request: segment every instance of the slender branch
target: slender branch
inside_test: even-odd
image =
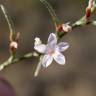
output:
[[[92,22],[86,22],[86,15],[83,16],[83,17],[78,20],[73,24],[72,25],[73,29],[74,28],[78,26],[86,25]],[[96,11],[96,4],[95,4],[92,9],[91,12],[91,14]]]
[[[40,60],[34,73],[34,76],[37,77],[41,68],[42,62],[43,55],[42,57],[41,55]]]
[[[3,13],[4,13],[5,18],[8,24],[10,32],[10,36],[9,34],[10,38],[9,36],[10,40],[11,41],[12,41],[15,34],[13,21],[11,20],[10,16],[9,16],[7,11],[3,5],[0,5],[1,8]]]
[[[95,27],[96,25],[96,21],[93,21],[92,23]]]
[[[78,27],[83,26],[90,24],[92,24],[96,26],[96,22],[92,20],[93,21],[88,21],[87,23],[86,16],[85,14],[83,17],[82,17],[74,23],[71,25],[72,29],[72,30]],[[96,10],[96,4],[95,4],[92,9],[91,12],[91,14],[95,12]],[[66,35],[67,34],[71,32],[65,32],[63,33],[59,36],[60,38]]]
[[[2,70],[8,66],[8,65],[19,62],[20,61],[31,58],[34,56],[36,57],[40,57],[40,60],[37,66],[36,70],[34,74],[34,76],[37,76],[41,68],[42,55],[40,55],[36,53],[28,53],[23,56],[18,58],[14,56],[13,55],[9,57],[9,59],[0,65],[0,70]],[[51,5],[45,0],[40,0],[46,7],[51,15],[52,17],[53,22],[55,25],[55,29],[58,25],[58,23],[60,23]],[[14,29],[12,25],[13,25],[12,21],[7,14],[7,11],[6,13],[5,9],[3,5],[0,5],[1,8],[7,21],[9,27],[10,33],[10,39],[14,39],[12,38],[14,33]],[[72,27],[72,29],[77,28],[79,26],[81,26],[86,25],[92,23],[90,24],[96,25],[96,21],[91,21],[93,22],[86,23],[86,18],[84,15],[83,17],[71,25]],[[96,9],[96,4],[92,9],[92,14]],[[61,37],[65,36],[65,31],[63,34],[59,36],[59,39],[61,39]]]
[[[0,65],[0,72],[2,70],[7,66],[12,63],[13,59],[13,56],[10,56],[7,61],[6,61]]]
[[[57,28],[57,27],[60,22],[53,8],[50,3],[49,3],[45,0],[40,0],[45,6],[48,10],[52,18],[55,28]]]
[[[12,56],[9,57],[8,60],[1,64],[0,65],[0,71],[12,64],[16,63],[20,61],[34,57],[38,57],[40,55],[38,53],[34,52],[32,53],[28,53],[21,57],[17,58],[15,58]],[[13,58],[14,58],[14,59],[13,60]]]

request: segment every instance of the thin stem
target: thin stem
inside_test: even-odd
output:
[[[49,3],[45,0],[40,0],[45,6],[48,10],[52,18],[55,28],[57,28],[57,27],[60,22],[53,8],[50,3]]]
[[[78,20],[73,24],[72,23],[72,28],[79,26],[86,25],[87,24],[86,21],[86,15],[83,16],[83,17]],[[95,4],[92,9],[91,11],[91,15],[94,11],[95,13],[96,8],[96,4]],[[90,23],[90,22],[89,21],[89,23]]]
[[[0,5],[1,8],[7,22],[9,27],[10,33],[10,38],[9,36],[10,40],[11,42],[13,39],[14,34],[15,36],[14,25],[9,15],[8,14],[8,13],[3,5]]]
[[[29,54],[26,54],[23,56],[19,58],[14,58],[14,56],[10,56],[9,59],[0,65],[0,70],[2,70],[9,65],[23,60],[31,58],[34,56],[36,57],[40,57],[40,60],[37,66],[36,70],[34,74],[34,76],[37,76],[41,68],[42,60],[42,56],[41,56],[37,54],[31,53],[27,53]],[[58,19],[51,5],[45,0],[40,0],[46,7],[47,8],[48,8],[50,14],[51,14],[53,21],[55,25],[56,28],[58,24],[58,21],[57,23]],[[11,38],[9,39],[14,39],[12,37],[14,33],[13,27],[12,24],[11,19],[9,19],[9,18],[6,11],[5,10],[4,6],[2,5],[0,5],[1,8],[3,12],[9,26],[10,32],[10,36]],[[72,25],[72,29],[73,29],[79,26],[86,25],[87,25],[86,21],[86,17],[84,15],[82,18],[77,21],[73,24]],[[96,9],[96,4],[92,9],[92,14]],[[58,39],[62,39],[60,38],[66,35],[64,34],[66,33],[62,34],[61,36],[60,35]],[[91,23],[95,25],[96,25],[96,21],[92,21],[94,22],[89,22]]]
[[[86,17],[86,15],[85,15],[82,17],[74,23],[70,26],[72,26],[72,30],[75,28],[82,26],[89,25],[87,24],[91,24],[95,25],[96,27],[95,23],[96,25],[96,22],[91,21],[87,22]],[[71,32],[65,32],[63,33],[58,37],[61,38],[67,34]],[[95,13],[96,8],[96,4],[95,4],[92,9],[91,11],[91,15],[94,11]]]
[[[42,57],[41,55],[40,60],[35,71],[34,76],[37,77],[41,68],[42,62],[43,55]]]
[[[0,71],[4,69],[4,68],[12,63],[14,57],[12,56],[10,56],[7,61],[6,61],[2,64],[0,66]]]
[[[0,64],[0,72],[2,70],[8,66],[12,64],[19,62],[18,62],[26,59],[32,58],[34,56],[34,57],[38,57],[40,55],[34,52],[33,53],[28,53],[23,56],[18,58],[15,58],[12,56],[9,57],[9,59],[6,61],[4,63]],[[14,59],[13,59],[14,58]]]
[[[96,21],[93,21],[92,23],[95,27],[96,25]]]

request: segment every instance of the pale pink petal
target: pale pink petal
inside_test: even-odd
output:
[[[42,44],[38,44],[40,45],[36,45],[35,44],[34,49],[40,53],[45,53],[46,47],[46,45]]]
[[[69,48],[69,44],[66,42],[62,42],[57,45],[59,46],[57,46],[60,52],[67,50]]]
[[[48,67],[52,62],[53,61],[53,57],[49,55],[44,55],[42,62],[42,64],[44,67]]]
[[[53,33],[52,32],[49,36],[48,40],[48,44],[52,43],[53,44],[57,44],[57,38],[55,34]]]
[[[65,56],[62,54],[58,52],[54,52],[56,53],[53,55],[54,60],[58,63],[62,65],[66,64],[65,63]]]

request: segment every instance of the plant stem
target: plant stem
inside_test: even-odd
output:
[[[50,3],[45,0],[40,0],[45,6],[48,10],[52,18],[55,28],[56,31],[58,24],[60,24],[60,22],[53,8]]]
[[[10,35],[9,34],[10,38],[9,36],[11,42],[13,39],[14,36],[15,38],[14,34],[15,36],[14,26],[13,22],[8,14],[8,13],[4,6],[2,5],[0,5],[1,8],[7,22],[9,27]]]
[[[39,55],[36,53],[33,52],[33,53],[28,53],[23,56],[18,58],[15,58],[13,56],[10,56],[9,59],[1,64],[0,64],[0,71],[9,66],[10,65],[26,59],[32,58],[34,56],[34,57],[38,57]],[[14,58],[14,59],[13,58]]]
[[[41,55],[40,60],[35,71],[34,76],[37,77],[40,70],[41,69],[42,61],[43,55],[42,57]]]

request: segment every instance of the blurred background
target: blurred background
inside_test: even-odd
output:
[[[53,62],[53,64],[46,69],[42,68],[40,72],[38,77],[35,78],[33,75],[36,68],[38,62],[38,58],[34,58],[22,61],[9,66],[9,67],[5,68],[0,74],[2,76],[12,85],[16,92],[16,96],[96,96],[96,41],[96,27],[91,25],[87,25],[89,26],[80,27],[75,29],[70,33],[63,37],[61,41],[65,41],[69,43],[70,47],[64,54],[66,57],[66,64],[63,66],[58,65],[57,63]],[[40,37],[44,44],[45,43],[46,43],[48,37],[51,32],[54,32],[54,26],[49,13],[48,11],[42,3],[38,0],[0,0],[0,4],[3,4],[6,8],[14,23],[16,32],[20,32],[21,33],[19,43],[19,49],[17,53],[17,56],[21,56],[25,54],[26,53],[33,51],[34,39],[36,36]],[[57,15],[62,21],[66,23],[69,22],[73,23],[85,14],[85,9],[87,5],[88,0],[47,0],[53,7]],[[8,42],[9,40],[8,35],[9,37],[9,31],[7,23],[1,10],[0,11],[0,63],[4,62],[9,56]],[[96,16],[94,15],[91,17],[93,18]]]

